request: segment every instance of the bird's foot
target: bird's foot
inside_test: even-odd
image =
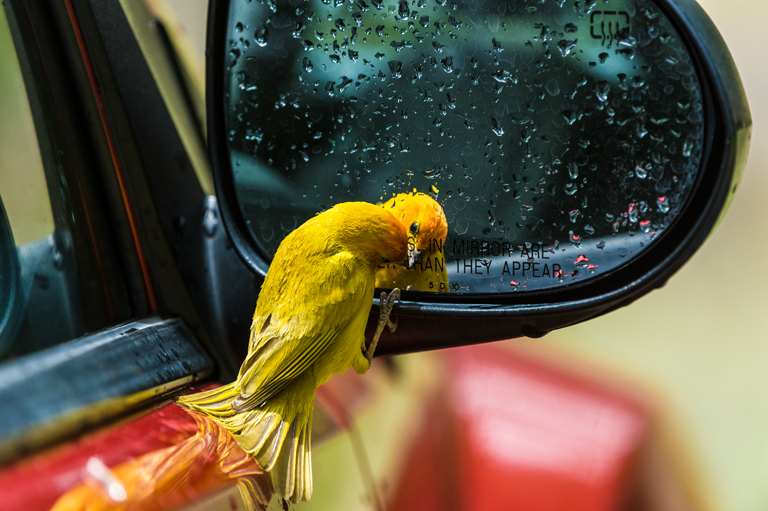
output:
[[[388,294],[382,291],[379,304],[380,308],[380,314],[377,329],[375,334],[365,354],[366,360],[371,361],[379,339],[385,327],[389,327],[391,332],[395,332],[397,327],[397,323],[393,323],[390,319],[390,314],[396,301],[400,301],[400,290],[397,287]]]

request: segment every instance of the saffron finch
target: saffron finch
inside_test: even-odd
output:
[[[374,294],[374,275],[381,262],[415,262],[419,258],[417,246],[408,242],[410,225],[406,225],[386,208],[363,202],[339,204],[307,221],[287,236],[279,247],[261,289],[252,323],[248,353],[235,382],[212,390],[178,398],[181,404],[212,417],[232,433],[240,445],[254,457],[271,478],[275,492],[290,502],[309,500],[312,493],[310,441],[315,390],[332,376],[353,367],[359,375],[369,369],[378,336],[387,324],[393,327],[387,316],[400,291],[394,290],[381,304],[382,312],[377,333],[367,352],[364,333]],[[431,222],[437,210],[431,208],[422,222]]]
[[[447,222],[442,207],[428,195],[420,192],[398,194],[381,205],[408,227],[410,244],[415,246],[422,259],[413,261],[410,269],[393,263],[384,263],[379,265],[375,278],[376,288],[392,289],[394,288],[424,291],[449,292],[449,281],[443,249],[447,235]]]

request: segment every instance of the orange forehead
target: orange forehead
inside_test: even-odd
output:
[[[402,193],[395,196],[381,206],[387,209],[409,229],[410,225],[414,222],[419,222],[419,239],[434,239],[444,242],[447,235],[447,223],[445,215],[441,206],[427,194],[416,192],[412,193]]]

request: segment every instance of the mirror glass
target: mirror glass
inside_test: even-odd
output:
[[[704,123],[701,87],[691,57],[674,27],[652,2],[641,0],[262,0],[232,0],[229,11],[224,84],[229,155],[240,206],[254,237],[267,254],[273,254],[287,233],[318,212],[345,201],[385,202],[397,193],[416,191],[430,194],[444,207],[449,234],[442,248],[450,292],[523,292],[564,286],[594,278],[626,263],[659,238],[681,212],[695,184],[701,160]]]

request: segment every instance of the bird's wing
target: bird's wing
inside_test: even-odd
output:
[[[293,279],[276,280],[275,285],[286,287],[277,291],[273,289],[262,289],[263,298],[278,297],[259,310],[262,321],[257,318],[252,327],[249,353],[241,369],[239,379],[241,396],[232,407],[242,410],[253,408],[277,393],[306,369],[330,346],[340,333],[362,309],[370,307],[373,287],[371,270],[364,263],[350,254],[342,252],[320,262],[311,271],[321,278]]]

